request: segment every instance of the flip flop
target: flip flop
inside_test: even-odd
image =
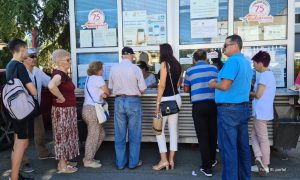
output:
[[[67,166],[61,169],[58,169],[57,173],[60,174],[68,174],[76,172],[78,169],[75,167],[68,165]]]
[[[77,162],[75,162],[67,161],[67,165],[69,165],[75,167],[77,166]]]

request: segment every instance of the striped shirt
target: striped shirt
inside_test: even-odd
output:
[[[130,61],[126,59],[123,59],[119,64],[115,65],[111,68],[109,79],[109,83],[108,85],[109,89],[112,89],[112,94],[117,95],[136,95],[140,96],[143,91],[147,88],[141,69]]]
[[[214,90],[210,89],[208,86],[208,82],[212,79],[217,78],[218,72],[217,68],[215,66],[207,64],[206,62],[202,61],[196,63],[193,67],[187,69],[184,82],[184,86],[189,87],[190,87],[191,93],[190,91],[191,96],[191,100],[193,103],[195,102],[214,99],[215,95]]]

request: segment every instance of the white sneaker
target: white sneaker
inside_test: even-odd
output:
[[[258,167],[257,165],[253,165],[252,167],[251,165],[251,172],[259,172]]]
[[[212,167],[215,167],[217,165],[218,161],[216,159],[212,165]]]
[[[103,165],[94,161],[90,162],[92,163],[85,163],[84,161],[84,167],[97,168],[99,168]]]
[[[267,176],[267,175],[269,171],[267,168],[265,168],[260,158],[256,158],[255,161],[256,164],[258,168],[259,175],[262,176]]]

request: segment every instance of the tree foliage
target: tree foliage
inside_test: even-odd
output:
[[[61,48],[68,50],[70,50],[69,18],[68,5],[68,0],[0,0],[0,40],[6,43],[13,38],[24,38],[25,33],[31,32],[33,28],[37,28],[38,32],[38,45],[40,49],[40,65],[47,67],[51,66],[50,58],[49,58],[54,49]],[[0,56],[0,62],[5,62],[1,55]],[[5,49],[4,51],[0,51],[0,53],[4,53]]]

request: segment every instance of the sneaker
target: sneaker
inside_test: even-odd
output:
[[[32,166],[28,163],[24,164],[22,168],[21,167],[22,172],[29,173],[31,173],[35,171]]]
[[[257,165],[259,174],[261,176],[267,176],[268,171],[267,167],[266,169],[262,163],[261,159],[257,158],[255,160],[255,164]]]
[[[218,161],[216,159],[212,165],[212,167],[215,167],[217,165]]]
[[[206,169],[200,168],[200,171],[203,172],[204,175],[208,177],[212,177],[212,169]]]
[[[141,160],[140,159],[136,167],[131,168],[130,166],[129,169],[135,169],[143,165],[143,161]]]
[[[99,160],[93,159],[93,161],[101,164],[101,161]]]
[[[253,165],[252,167],[251,165],[251,172],[259,172],[258,167],[257,165]]]
[[[34,178],[32,177],[26,177],[21,174],[19,174],[19,180],[34,180]]]
[[[83,165],[84,163],[84,167],[96,168],[100,168],[102,165],[101,164],[94,161],[90,162],[92,163],[85,163],[84,161]]]
[[[50,152],[47,156],[43,157],[39,157],[40,160],[50,159],[54,159],[56,157],[51,153]]]

